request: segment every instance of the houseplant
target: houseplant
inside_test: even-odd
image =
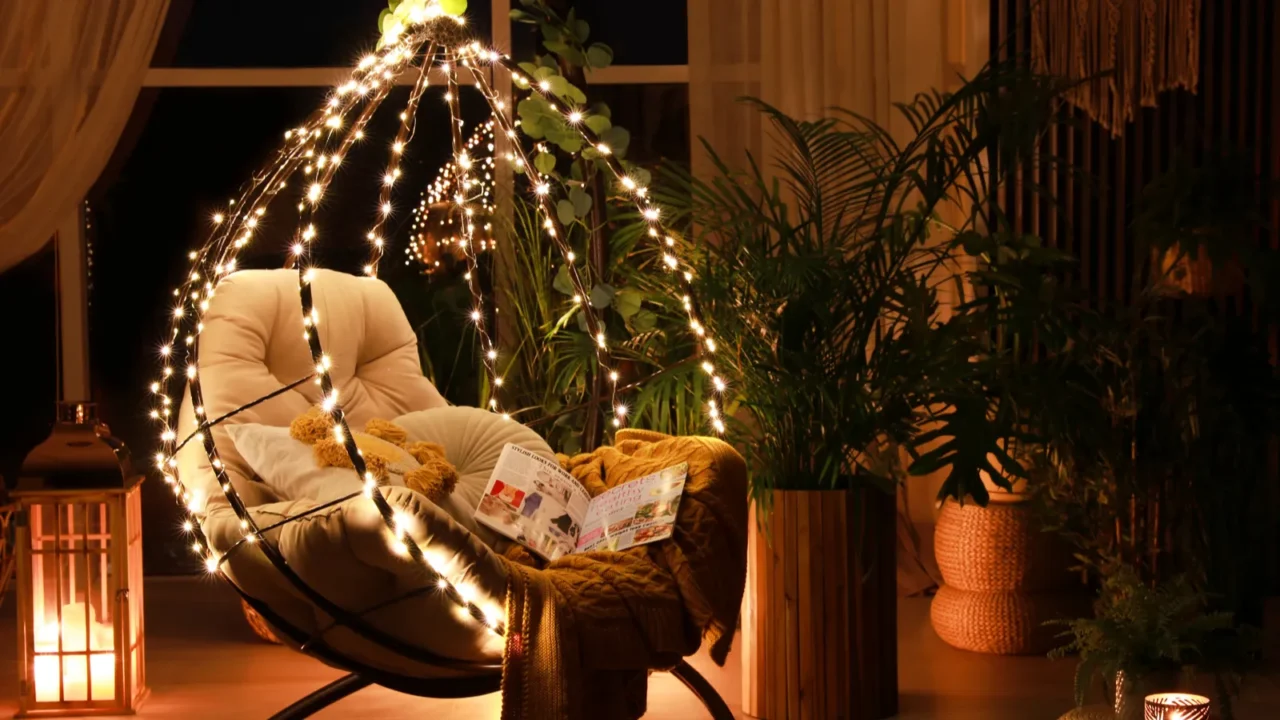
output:
[[[901,107],[914,135],[901,143],[870,119],[844,111],[814,122],[798,121],[757,102],[777,139],[774,157],[748,160],[748,170],[739,173],[711,151],[717,171],[712,178],[682,178],[702,256],[697,281],[704,314],[726,338],[742,406],[732,432],[752,465],[752,494],[759,514],[769,520],[751,558],[757,619],[748,631],[746,655],[768,656],[746,697],[747,711],[764,718],[795,715],[802,701],[855,718],[886,717],[896,712],[894,549],[894,489],[903,476],[903,451],[916,472],[946,471],[940,496],[987,501],[983,472],[1005,489],[1022,470],[1004,447],[1018,432],[1018,408],[1008,386],[1007,353],[991,352],[988,303],[964,301],[943,314],[940,288],[964,284],[965,245],[983,237],[996,246],[1019,239],[991,230],[991,194],[1006,176],[980,169],[979,158],[998,153],[1001,167],[1015,168],[1048,122],[1062,85],[1012,66],[991,65],[952,95],[926,94]],[[1034,298],[1010,283],[1005,308],[992,316],[1009,320]],[[825,645],[812,642],[815,627],[847,627],[847,636]]]
[[[1234,629],[1231,613],[1207,611],[1207,597],[1195,590],[1186,576],[1176,576],[1150,587],[1131,566],[1120,566],[1105,579],[1093,617],[1062,623],[1066,629],[1061,635],[1067,642],[1051,654],[1055,658],[1078,652],[1079,658],[1075,679],[1075,696],[1078,707],[1084,705],[1091,686],[1100,680],[1118,720],[1140,720],[1143,710],[1143,699],[1147,694],[1184,689],[1187,671],[1200,670],[1213,676],[1217,706],[1223,718],[1232,718],[1232,699],[1240,672],[1249,664],[1249,654],[1256,649],[1256,639],[1251,631]]]
[[[709,380],[698,367],[684,309],[671,292],[660,252],[643,239],[647,227],[630,194],[615,182],[595,148],[585,147],[577,130],[543,97],[532,93],[517,101],[518,126],[538,172],[558,186],[555,213],[576,259],[572,261],[589,290],[577,299],[564,261],[546,233],[536,206],[521,192],[490,219],[504,238],[502,249],[481,256],[477,281],[484,292],[494,292],[500,312],[497,316],[498,367],[504,382],[500,392],[489,386],[486,377],[467,370],[477,365],[472,325],[464,321],[470,298],[467,286],[457,278],[433,278],[430,304],[435,307],[420,330],[458,340],[432,343],[441,357],[423,356],[426,369],[446,390],[484,407],[497,391],[512,416],[539,431],[558,452],[575,453],[607,442],[615,407],[609,402],[613,390],[629,393],[628,424],[673,434],[693,434],[706,425],[700,403]],[[547,82],[562,101],[582,108],[582,122],[605,141],[636,183],[649,185],[649,171],[628,159],[630,131],[614,122],[607,103],[585,104],[585,73],[609,66],[613,50],[591,39],[589,24],[563,3],[523,0],[510,19],[536,33],[538,49],[519,65],[529,76]],[[582,307],[589,304],[611,341],[616,382],[599,368],[596,342],[588,331]],[[516,164],[516,184],[523,183],[523,168]]]
[[[1030,477],[1018,479],[1012,491],[999,487],[991,476],[982,474],[992,501],[985,506],[947,498],[937,518],[933,547],[942,579],[929,608],[934,631],[948,644],[964,650],[1003,654],[1042,654],[1055,646],[1052,630],[1044,627],[1045,620],[1073,616],[1087,607],[1088,599],[1078,577],[1069,573],[1070,548],[1055,535],[1041,531],[1029,489],[1045,469],[1045,447],[1035,432],[1033,417],[1069,398],[1061,355],[1071,347],[1079,306],[1070,288],[1064,288],[1060,278],[1074,266],[1072,258],[1032,237],[1018,237],[1005,232],[986,235],[970,231],[960,238],[967,253],[976,258],[980,268],[970,273],[971,284],[982,290],[960,305],[960,314],[987,341],[981,357],[987,373],[978,377],[986,388],[1001,389],[1020,432],[1006,440],[1005,448]],[[915,468],[936,469],[925,461]]]
[[[1261,187],[1229,158],[1205,157],[1204,168],[1177,163],[1141,195],[1133,229],[1140,263],[1129,302],[1110,302],[1077,317],[1072,348],[1059,359],[1070,368],[1078,403],[1047,407],[1034,418],[1047,445],[1050,471],[1034,486],[1047,526],[1072,541],[1081,571],[1101,585],[1098,619],[1073,622],[1071,650],[1081,651],[1083,669],[1101,663],[1106,677],[1122,670],[1133,682],[1153,669],[1152,647],[1159,646],[1163,664],[1194,664],[1202,671],[1222,668],[1223,648],[1240,652],[1247,631],[1227,632],[1235,622],[1260,622],[1266,523],[1262,507],[1280,388],[1259,327],[1274,317],[1274,299],[1266,295],[1268,268],[1275,268],[1274,252],[1252,247],[1257,219],[1224,210],[1231,202],[1219,189],[1257,199]],[[1194,292],[1175,300],[1169,296],[1169,254],[1207,257],[1226,267],[1247,256],[1254,317],[1239,317]],[[1216,632],[1161,637],[1199,616],[1212,617]],[[1198,187],[1210,195],[1177,209],[1188,187]],[[1217,683],[1218,705],[1229,712],[1228,685]],[[1215,191],[1205,178],[1234,178]],[[1239,652],[1226,655],[1231,670]]]

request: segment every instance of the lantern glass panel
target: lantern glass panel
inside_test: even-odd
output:
[[[32,506],[30,515],[32,548],[34,685],[36,702],[81,702],[110,701],[116,698],[115,578],[111,554],[111,516],[109,504],[102,502],[49,502]]]

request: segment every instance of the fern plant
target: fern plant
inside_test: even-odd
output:
[[[1129,691],[1139,698],[1147,691],[1166,689],[1157,686],[1159,679],[1196,668],[1214,674],[1218,706],[1226,719],[1231,717],[1231,701],[1240,671],[1246,666],[1257,643],[1251,630],[1234,628],[1231,613],[1205,611],[1206,600],[1183,575],[1152,587],[1144,583],[1135,568],[1121,565],[1105,579],[1094,617],[1058,622],[1067,628],[1061,635],[1068,641],[1049,655],[1057,659],[1072,654],[1080,655],[1074,680],[1076,705],[1083,705],[1092,686],[1100,680],[1110,696],[1117,692],[1117,679],[1122,672]]]

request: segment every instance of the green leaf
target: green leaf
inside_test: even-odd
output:
[[[377,25],[379,32],[385,34],[387,30],[388,24],[391,20],[393,16],[393,11],[390,9],[383,9],[379,15]]]
[[[574,186],[569,193],[569,200],[575,217],[580,218],[585,217],[591,209],[593,202],[592,197],[581,188]]]
[[[581,150],[583,146],[583,141],[581,137],[578,133],[567,127],[562,123],[559,123],[554,126],[554,130],[548,132],[548,138],[552,141],[565,152],[570,154],[574,154]]]
[[[630,141],[630,136],[629,131],[620,126],[613,126],[605,132],[601,134],[601,140],[608,145],[612,153],[619,157],[624,156]]]
[[[588,326],[585,313],[578,313],[576,316],[577,325],[580,331],[584,333],[589,333],[589,326]]]
[[[558,41],[544,41],[544,47],[551,52],[563,56],[571,47],[566,43]]]
[[[573,296],[575,292],[567,265],[561,265],[553,281],[553,289],[565,295]]]
[[[640,167],[635,167],[629,173],[633,180],[641,187],[648,187],[652,181],[652,175],[647,169]]]
[[[510,20],[523,23],[532,23],[536,22],[534,16],[527,12],[517,9],[512,9],[510,12]]]
[[[600,115],[608,119],[612,119],[611,110],[607,103],[598,102],[591,105],[590,112],[593,114]]]
[[[555,171],[556,163],[556,158],[552,154],[543,152],[538,154],[535,158],[533,164],[538,171],[544,174],[549,174]]]
[[[445,14],[453,16],[459,16],[465,13],[467,6],[467,0],[439,0],[439,6]]]
[[[561,224],[567,226],[575,221],[574,205],[568,200],[562,199],[558,201],[556,206],[557,216]]]
[[[529,62],[521,62],[517,64],[520,69],[530,76],[535,76],[539,66]]]
[[[631,319],[631,324],[635,331],[639,333],[649,332],[655,328],[657,324],[657,315],[648,310],[640,309]]]
[[[592,288],[589,297],[592,307],[599,309],[605,308],[609,306],[615,297],[616,291],[614,287],[606,283],[602,283]]]
[[[594,43],[587,48],[586,54],[588,65],[594,69],[602,69],[607,67],[612,64],[614,55],[612,49],[607,45],[600,43]]]
[[[556,75],[554,76],[548,76],[546,79],[550,87],[550,92],[564,100],[567,93],[567,89],[570,84],[563,76]]]
[[[634,290],[622,289],[617,292],[614,297],[613,302],[614,309],[625,319],[631,318],[640,311],[642,299],[642,295]]]
[[[545,101],[536,95],[521,99],[517,105],[517,111],[520,115],[522,121],[528,121],[545,117],[546,113]]]
[[[607,131],[612,125],[610,118],[604,115],[592,114],[584,118],[584,124],[591,130],[598,135]]]
[[[590,33],[590,27],[587,21],[579,19],[573,22],[573,31],[579,43],[585,43]]]
[[[539,140],[546,137],[546,130],[540,117],[536,117],[527,120],[522,118],[520,128],[523,133],[528,137],[535,140]]]

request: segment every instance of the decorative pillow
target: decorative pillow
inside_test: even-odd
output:
[[[549,445],[534,431],[516,422],[504,420],[499,414],[476,408],[456,406],[417,411],[395,418],[394,423],[405,430],[409,441],[426,441],[444,447],[446,459],[457,468],[457,486],[449,497],[436,503],[459,524],[492,548],[504,551],[512,544],[506,538],[479,524],[474,519],[475,512],[504,446],[511,443],[554,461],[555,454]]]
[[[257,476],[267,485],[287,499],[310,499],[322,503],[331,501],[359,491],[363,488],[363,480],[350,468],[320,467],[313,447],[291,437],[289,428],[249,423],[228,426],[228,431],[236,447]],[[387,468],[386,484],[404,486],[404,474],[419,467],[419,463],[406,451],[389,443],[370,436],[361,440],[362,446],[365,440],[381,443],[379,450],[392,459]]]
[[[385,482],[394,465],[404,466],[396,461],[406,453],[419,463],[420,467],[407,469],[401,472],[404,486],[424,495],[437,505],[453,492],[457,479],[456,469],[446,458],[444,448],[439,444],[421,441],[409,443],[406,431],[395,423],[372,417],[366,424],[366,433],[353,432],[352,438],[362,456],[366,471],[379,482]],[[312,446],[319,467],[355,468],[345,443],[337,441],[331,419],[321,408],[313,408],[293,420],[289,429],[291,438]]]

